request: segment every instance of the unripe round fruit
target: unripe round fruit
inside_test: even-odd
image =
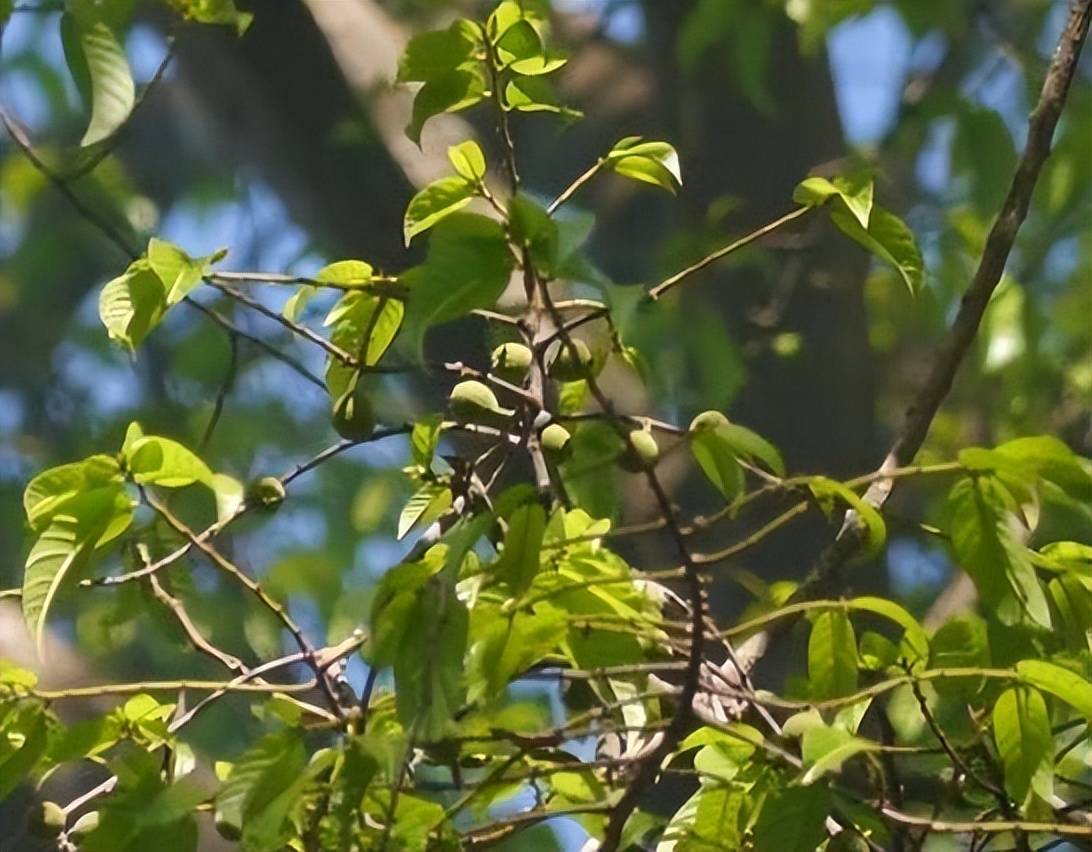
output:
[[[98,811],[91,811],[84,814],[76,820],[72,827],[68,829],[67,833],[69,837],[79,837],[90,833],[98,827],[100,819]]]
[[[53,801],[43,801],[30,813],[28,829],[33,836],[45,839],[59,836],[65,829],[67,817],[62,807]]]
[[[512,384],[521,384],[531,368],[533,360],[533,354],[530,348],[520,343],[509,342],[496,347],[493,351],[491,357],[491,369],[494,375]]]
[[[551,423],[542,430],[540,440],[544,451],[555,459],[560,461],[566,459],[571,453],[571,436],[568,430],[556,423]]]
[[[572,382],[588,378],[592,371],[594,359],[590,349],[585,341],[578,339],[571,339],[571,346],[562,341],[559,345],[549,365],[548,372],[551,378],[563,382]]]
[[[514,412],[500,406],[493,391],[484,383],[474,380],[468,380],[456,384],[449,396],[451,413],[459,420],[471,423],[494,424],[512,416]]]
[[[629,442],[625,449],[618,458],[618,463],[624,470],[635,473],[651,468],[659,458],[659,447],[651,432],[643,429],[635,429],[629,433]]]
[[[690,433],[701,431],[714,429],[720,426],[729,424],[729,420],[723,413],[714,410],[710,410],[698,414],[692,421],[689,427]]]
[[[247,504],[260,508],[270,510],[274,509],[282,503],[287,495],[284,485],[276,476],[265,476],[251,482],[246,489],[245,497]]]
[[[335,401],[332,411],[332,420],[334,428],[343,438],[354,441],[363,441],[371,436],[375,426],[375,420],[373,408],[366,394],[362,383],[358,382],[356,386],[346,391]]]

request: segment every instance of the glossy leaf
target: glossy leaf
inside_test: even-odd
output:
[[[517,508],[508,519],[508,529],[503,550],[493,569],[495,575],[507,583],[514,595],[520,595],[530,586],[539,569],[540,554],[546,521],[544,509],[536,502]]]
[[[836,209],[831,211],[831,219],[840,230],[868,250],[894,267],[912,294],[916,293],[921,289],[924,279],[924,261],[913,234],[906,224],[896,215],[875,204],[872,208],[867,229],[863,227],[855,216],[845,211]]]
[[[100,294],[99,305],[99,315],[111,338],[125,345],[130,351],[134,351],[144,339],[160,322],[167,309],[166,291],[160,278],[151,268],[146,260],[138,260],[132,264],[126,272],[106,284]]]
[[[673,146],[665,142],[649,141],[639,137],[626,137],[618,142],[605,157],[605,167],[625,177],[660,187],[674,194],[682,184],[682,180],[678,156]]]
[[[62,17],[62,38],[67,62],[85,99],[90,104],[91,112],[88,126],[81,141],[81,146],[89,146],[109,138],[121,127],[129,116],[135,103],[135,87],[123,47],[111,26],[99,16],[96,6],[89,2],[75,2]]]
[[[486,176],[486,163],[484,154],[478,144],[472,140],[468,140],[448,148],[448,157],[458,175],[468,181],[475,182],[481,181]]]
[[[126,464],[135,482],[170,488],[182,487],[198,482],[212,486],[213,473],[202,460],[186,447],[169,439],[153,436],[145,436],[133,443],[126,453]]]
[[[1037,690],[1022,685],[1005,691],[993,706],[992,718],[994,739],[1003,764],[1006,790],[1016,803],[1023,803],[1032,791],[1048,801],[1053,791],[1053,763],[1054,743],[1050,720],[1044,699]]]
[[[811,697],[820,700],[838,698],[855,692],[858,685],[858,675],[856,641],[853,627],[847,615],[841,611],[828,611],[817,616],[812,626],[808,647],[808,671]]]
[[[873,506],[867,503],[858,495],[842,483],[825,477],[812,477],[809,481],[809,489],[828,516],[832,516],[836,501],[843,503],[855,512],[859,521],[865,525],[867,548],[860,558],[873,555],[881,550],[886,540],[886,526],[882,517]]]
[[[475,187],[472,181],[460,176],[451,176],[434,181],[416,194],[411,200],[405,212],[403,227],[404,240],[408,247],[414,236],[424,232],[446,217],[468,205],[475,194]]]
[[[1043,660],[1022,660],[1016,664],[1017,671],[1023,681],[1030,685],[1055,696],[1079,711],[1092,725],[1092,682],[1073,671]]]
[[[1026,548],[1016,537],[1011,514],[1015,507],[1011,497],[996,479],[984,476],[961,479],[952,489],[948,499],[949,503],[952,547],[961,566],[974,581],[985,606],[989,607],[1001,622],[1008,625],[1018,624],[1027,618],[1046,628],[1052,624],[1049,607]]]
[[[838,199],[845,207],[862,228],[868,229],[873,205],[873,181],[867,174],[861,173],[831,180],[821,177],[810,177],[801,182],[796,188],[792,199],[807,206],[820,206],[833,199]]]

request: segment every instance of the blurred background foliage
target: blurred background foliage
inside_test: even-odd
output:
[[[672,141],[681,153],[685,186],[675,201],[613,178],[596,183],[579,203],[597,217],[590,287],[604,291],[649,363],[649,399],[620,372],[610,380],[617,397],[640,409],[684,424],[698,408],[720,407],[780,445],[791,470],[850,475],[875,467],[973,271],[987,228],[1007,187],[1049,52],[1064,18],[1065,0],[553,0],[553,36],[572,56],[560,76],[564,100],[584,110],[589,120],[566,130],[529,116],[515,128],[527,188],[550,198],[622,135],[643,134]],[[248,31],[180,25],[157,4],[139,1],[125,48],[139,88],[161,72],[114,149],[72,187],[96,212],[138,244],[155,233],[197,255],[230,246],[224,268],[309,274],[336,259],[360,257],[383,269],[405,269],[417,256],[401,246],[400,215],[431,155],[445,146],[426,129],[423,154],[392,144],[387,104],[391,64],[407,34],[482,12],[481,3],[446,0],[279,0],[242,4],[256,14]],[[174,312],[134,360],[108,342],[96,316],[97,293],[128,261],[3,138],[0,142],[0,568],[0,589],[18,586],[26,544],[20,496],[27,478],[44,467],[118,446],[129,421],[202,449],[209,465],[242,478],[284,471],[333,442],[325,393],[244,340],[237,345],[196,312]],[[1085,456],[1092,452],[1092,72],[1087,55],[1025,228],[974,350],[933,429],[922,460],[949,459],[963,445],[989,445],[1022,434],[1055,433]],[[232,555],[283,597],[316,638],[339,639],[360,622],[374,580],[406,550],[393,536],[406,492],[404,444],[383,443],[349,452],[303,480],[274,523],[248,518],[231,537]],[[737,256],[656,312],[637,310],[634,284],[647,283],[791,208],[792,187],[809,173],[834,174],[860,164],[876,172],[878,198],[912,225],[926,259],[926,286],[913,298],[892,271],[815,224]],[[0,101],[51,165],[65,174],[81,168],[78,141],[88,118],[64,61],[55,4],[32,0],[15,5],[0,42]],[[202,669],[144,591],[130,583],[122,591],[82,590],[79,610],[61,603],[54,622],[99,669],[119,678],[158,673],[199,674]],[[927,533],[897,517],[926,511],[942,494],[909,487],[892,505],[892,543],[883,563],[862,582],[924,609],[949,580],[952,565]],[[211,574],[196,571],[190,587],[176,587],[221,646],[274,654],[280,635]],[[761,549],[738,567],[740,576],[802,574],[825,532],[819,524]],[[386,377],[377,407],[392,424],[437,404],[443,389],[421,378]],[[429,345],[450,358],[482,364],[490,343],[479,320],[437,330]],[[208,290],[199,297],[321,373],[320,355]],[[250,715],[245,705],[226,702],[203,721],[200,736],[223,740]],[[739,585],[723,583],[717,605],[736,612],[751,599]],[[633,520],[646,511],[638,494],[608,510]],[[214,432],[205,434],[223,383],[232,387]],[[680,466],[673,487],[689,509],[703,508],[687,489]],[[487,152],[499,149],[485,120],[475,128]],[[278,311],[289,291],[271,288],[260,297]],[[1092,514],[1069,519],[1087,536]]]

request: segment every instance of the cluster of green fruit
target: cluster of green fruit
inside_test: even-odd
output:
[[[450,409],[454,418],[463,422],[499,428],[504,428],[515,414],[513,410],[503,407],[492,389],[480,380],[465,380],[455,385],[450,394]],[[583,340],[573,339],[564,343],[559,342],[547,351],[546,373],[551,379],[561,382],[581,381],[594,376],[599,365],[589,347]],[[491,374],[504,382],[522,386],[532,367],[534,355],[530,347],[510,341],[497,347],[491,355]],[[635,428],[625,436],[625,444],[617,459],[619,466],[631,472],[639,472],[653,466],[659,458],[659,448],[653,434],[646,428]],[[539,434],[540,443],[546,455],[557,461],[564,461],[571,452],[571,433],[558,422],[547,422]]]

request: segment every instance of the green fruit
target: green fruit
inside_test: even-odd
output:
[[[69,837],[79,837],[88,834],[97,828],[100,820],[98,811],[91,811],[84,814],[76,820],[72,827],[68,829],[67,833]]]
[[[33,836],[45,839],[59,836],[65,829],[67,821],[66,813],[60,805],[51,801],[43,801],[30,813],[28,829]]]
[[[635,429],[629,433],[629,442],[618,459],[619,465],[625,470],[635,473],[643,471],[654,466],[659,456],[659,447],[651,432],[643,429]]]
[[[505,421],[515,413],[511,410],[501,407],[494,393],[487,385],[475,380],[468,380],[459,383],[452,389],[449,398],[451,412],[456,419],[465,422],[486,425],[496,425]]]
[[[721,412],[713,410],[709,410],[698,414],[692,421],[688,429],[692,433],[700,431],[711,430],[723,425],[727,425],[729,422],[728,418]]]
[[[552,379],[562,382],[568,382],[577,381],[588,378],[592,371],[594,359],[589,347],[582,339],[571,339],[571,346],[564,342],[560,343],[548,367],[548,373]]]
[[[491,370],[494,375],[512,384],[521,384],[531,368],[533,360],[533,354],[530,348],[520,343],[509,342],[496,347],[493,351],[491,357]]]
[[[556,423],[551,423],[542,430],[540,439],[543,450],[557,460],[563,460],[571,454],[571,436],[568,430]]]
[[[374,411],[360,381],[355,386],[348,389],[335,401],[332,411],[332,420],[334,428],[343,438],[354,441],[364,441],[372,435],[375,425]]]
[[[251,482],[248,486],[245,493],[245,499],[248,504],[256,507],[270,510],[274,509],[282,503],[287,495],[284,485],[276,476],[265,476]]]

